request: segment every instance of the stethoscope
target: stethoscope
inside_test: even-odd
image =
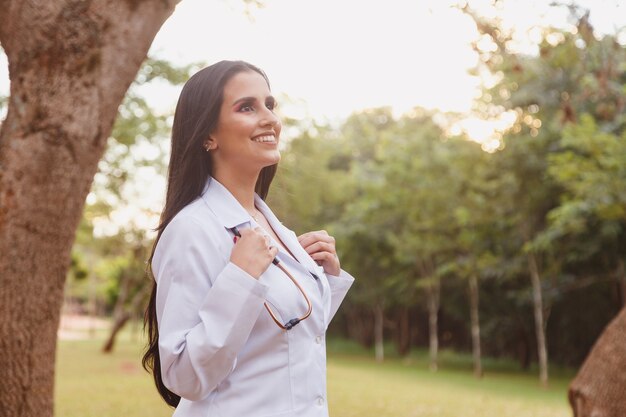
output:
[[[271,262],[277,267],[286,275],[287,275],[298,289],[305,299],[308,307],[307,312],[301,317],[292,319],[283,324],[280,322],[266,301],[264,305],[274,322],[282,329],[286,330],[290,330],[302,321],[306,319],[311,315],[312,309],[312,305],[307,295],[304,290],[300,285],[284,266],[280,262],[276,256]],[[240,238],[241,235],[236,226],[228,229],[236,236]],[[316,275],[309,271],[309,272],[316,280],[320,279]]]

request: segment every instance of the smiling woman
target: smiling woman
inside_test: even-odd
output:
[[[298,236],[282,224],[264,202],[280,158],[279,143],[281,124],[274,111],[275,104],[266,75],[257,67],[241,61],[222,61],[198,72],[184,86],[175,112],[166,199],[149,265],[155,281],[146,317],[149,334],[149,345],[143,361],[145,367],[152,371],[158,391],[167,403],[176,408],[175,416],[195,417],[206,416],[327,416],[325,331],[354,279],[341,269],[333,238],[323,231],[308,232]]]
[[[237,175],[230,170],[249,170],[253,176],[265,167],[277,164],[280,160],[280,153],[278,149],[278,140],[281,130],[281,122],[274,113],[275,101],[271,94],[268,83],[265,77],[256,71],[245,71],[237,74],[227,82],[224,88],[224,96],[217,128],[205,141],[205,148],[212,153],[212,161],[214,165],[213,177],[221,182],[228,181],[225,177]]]

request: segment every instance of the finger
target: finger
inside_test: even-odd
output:
[[[319,235],[323,236],[324,235],[328,236],[328,234],[326,230],[319,230],[315,231],[311,231],[301,234],[303,235],[298,236],[299,241],[300,240],[303,238],[308,237],[314,235]]]
[[[269,251],[272,258],[276,257],[276,256],[278,253],[278,248],[275,246],[270,246]]]
[[[315,261],[319,265],[323,267],[325,272],[330,273],[333,275],[337,275],[340,269],[340,265],[338,257],[334,254],[327,252],[318,252],[314,254],[313,253],[312,257]]]
[[[306,247],[318,241],[328,242],[329,243],[335,243],[334,237],[330,236],[327,232],[322,230],[322,231],[309,232],[302,235],[298,238],[299,242],[301,246]]]
[[[330,243],[318,241],[304,248],[307,253],[311,254],[319,252],[324,252],[336,253],[335,245]]]
[[[334,261],[338,260],[336,254],[328,252],[322,251],[321,252],[317,252],[311,255],[312,256],[310,257],[316,261],[323,261],[321,262],[330,261]]]
[[[254,233],[252,229],[246,228],[242,228],[244,229],[240,229],[239,232],[241,236],[241,237]]]

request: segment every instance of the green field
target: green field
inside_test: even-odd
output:
[[[539,388],[535,372],[517,373],[511,364],[487,361],[485,377],[479,381],[472,376],[468,357],[442,352],[441,368],[436,374],[428,371],[424,352],[417,352],[409,359],[390,358],[381,364],[374,362],[370,354],[348,344],[331,342],[329,346],[328,375],[329,407],[332,417],[567,417],[571,416],[566,400],[567,383],[572,377],[571,371],[552,378],[550,388],[545,390]],[[126,333],[120,338],[113,355],[100,354],[101,340],[60,341],[58,348],[55,405],[55,416],[60,417],[163,417],[171,415],[171,411],[158,397],[149,375],[140,366],[141,344]]]

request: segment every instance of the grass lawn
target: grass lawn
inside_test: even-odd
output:
[[[330,341],[329,346],[328,375],[329,406],[332,417],[567,417],[571,416],[566,399],[567,384],[573,375],[570,371],[564,371],[552,378],[550,388],[546,390],[539,389],[536,372],[525,373],[514,372],[510,365],[487,361],[485,377],[480,381],[472,377],[470,361],[462,355],[442,352],[441,369],[435,374],[427,370],[425,352],[418,352],[408,359],[392,358],[381,364],[376,363],[369,353],[353,346]],[[114,354],[106,355],[99,352],[103,339],[88,340],[60,341],[58,346],[55,401],[55,416],[60,417],[160,417],[171,416],[172,412],[158,396],[149,375],[140,366],[142,342],[136,340],[127,333],[123,333],[119,339]]]

